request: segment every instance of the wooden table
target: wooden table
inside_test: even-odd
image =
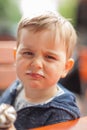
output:
[[[81,118],[74,120],[60,123],[46,126],[33,129],[30,130],[87,130],[87,117],[81,117]]]

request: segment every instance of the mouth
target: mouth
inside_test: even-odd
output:
[[[37,79],[44,78],[44,75],[42,73],[38,72],[38,73],[31,72],[27,72],[25,73],[34,79]]]

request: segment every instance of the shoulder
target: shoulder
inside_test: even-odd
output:
[[[61,88],[64,93],[58,97],[61,98],[59,99],[66,101],[64,100],[68,101],[72,102],[72,101],[76,102],[76,98],[75,94],[63,86],[64,85],[58,84],[60,88]]]
[[[74,118],[76,118],[80,117],[80,112],[76,102],[76,98],[74,94],[65,88],[61,85],[59,83],[60,88],[65,92],[61,95],[60,96],[56,96],[51,102],[51,104],[56,110],[56,112],[58,112],[57,109],[64,113],[66,113],[70,115]]]
[[[18,87],[20,83],[20,82],[21,81],[17,80],[13,82],[11,86],[7,87],[9,88],[5,90],[5,91],[0,98],[0,104],[3,103],[11,104],[14,99],[16,95],[19,90]]]

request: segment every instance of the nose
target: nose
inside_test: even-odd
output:
[[[43,62],[41,57],[36,57],[38,58],[34,58],[31,63],[31,67],[33,67],[35,69],[41,69],[43,65]]]

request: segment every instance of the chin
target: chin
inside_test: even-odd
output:
[[[29,88],[42,89],[43,88],[41,84],[37,82],[28,82],[23,85],[26,86],[28,88]]]

